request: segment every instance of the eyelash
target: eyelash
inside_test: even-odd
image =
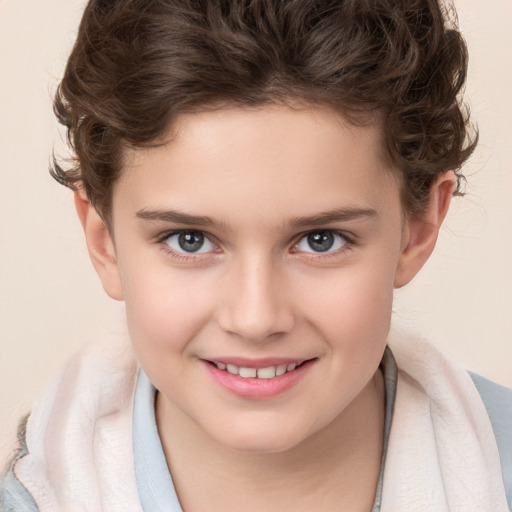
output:
[[[291,250],[292,254],[296,254],[300,253],[302,258],[308,258],[315,261],[338,257],[343,254],[353,249],[355,242],[353,237],[342,231],[331,229],[318,229],[316,230],[310,230],[298,236]],[[312,234],[318,234],[320,233],[329,233],[340,238],[343,242],[343,246],[335,250],[329,250],[325,252],[305,251],[299,251],[295,249],[302,240]]]
[[[355,244],[354,238],[343,231],[339,231],[331,229],[319,229],[312,230],[299,234],[296,238],[291,250],[292,255],[299,253],[304,257],[318,261],[318,259],[325,259],[338,256],[341,254],[351,250]],[[343,247],[333,251],[326,251],[325,253],[312,251],[308,252],[294,250],[300,241],[309,235],[320,233],[330,233],[342,239],[344,243]],[[218,247],[219,245],[212,236],[203,231],[191,229],[181,229],[166,232],[161,234],[156,240],[164,252],[174,258],[183,262],[190,262],[202,258],[212,253],[182,253],[174,250],[165,242],[172,236],[184,233],[190,233],[195,232],[201,234],[213,244]]]
[[[200,233],[213,244],[218,247],[219,244],[215,242],[212,236],[200,230],[188,229],[183,229],[179,230],[175,230],[163,233],[155,240],[161,247],[164,252],[173,258],[183,262],[187,262],[194,261],[200,258],[204,258],[204,255],[210,253],[191,253],[179,252],[172,249],[166,242],[171,236],[186,233]]]

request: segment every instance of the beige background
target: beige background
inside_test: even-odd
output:
[[[0,418],[0,462],[11,451],[16,423],[60,364],[85,341],[123,320],[123,307],[105,296],[88,260],[81,231],[73,210],[71,193],[53,182],[46,171],[53,146],[63,148],[51,110],[51,98],[71,46],[84,2],[80,0],[0,0]],[[466,198],[455,200],[433,258],[415,281],[396,295],[395,315],[433,338],[443,349],[468,367],[506,385],[512,386],[512,94],[512,2],[508,0],[457,0],[460,24],[470,46],[471,62],[467,94],[481,131],[481,145],[466,170],[470,177]]]

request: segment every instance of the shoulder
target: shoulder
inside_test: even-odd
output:
[[[498,384],[486,378],[471,372],[469,372],[474,384],[478,391],[489,415],[495,434],[502,434],[508,439],[512,452],[512,389]]]
[[[499,451],[505,486],[509,505],[512,509],[512,389],[498,384],[479,375],[469,372],[474,384],[480,395],[488,413],[496,439]]]
[[[32,497],[16,477],[11,467],[2,476],[0,479],[0,510],[3,512],[38,512],[38,508]]]
[[[26,455],[27,451],[25,440],[25,429],[28,416],[22,419],[18,428],[18,433],[19,447],[16,454],[8,464],[4,471],[0,475],[0,512],[38,512],[38,508],[34,500],[31,495],[15,475],[14,468],[16,461]]]

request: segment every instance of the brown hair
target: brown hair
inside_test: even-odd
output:
[[[360,122],[364,114],[378,113],[382,116],[388,154],[403,174],[403,200],[405,211],[418,211],[426,206],[431,185],[440,173],[455,169],[460,179],[460,168],[474,149],[476,136],[471,139],[467,112],[459,103],[459,94],[465,82],[467,51],[452,14],[450,23],[436,0],[90,0],[85,10],[74,47],[55,97],[54,109],[59,120],[67,128],[69,143],[75,154],[66,170],[54,159],[51,173],[61,183],[73,189],[83,186],[91,202],[105,219],[109,220],[113,187],[121,169],[123,147],[152,145],[161,136],[178,113],[225,102],[236,105],[253,106],[295,99],[336,108],[353,123]]]

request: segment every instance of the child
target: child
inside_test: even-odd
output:
[[[94,0],[88,3],[54,106],[60,121],[67,127],[76,159],[70,169],[55,164],[54,177],[75,190],[75,201],[93,263],[109,296],[126,302],[128,334],[121,340],[103,340],[75,358],[32,412],[21,435],[21,450],[4,479],[5,510],[279,511],[284,510],[505,511],[511,497],[510,391],[469,375],[416,336],[390,331],[393,290],[410,282],[430,255],[453,193],[457,193],[461,167],[474,148],[458,95],[465,79],[466,49],[457,29],[448,29],[437,2],[286,0],[179,1]]]

